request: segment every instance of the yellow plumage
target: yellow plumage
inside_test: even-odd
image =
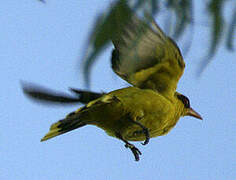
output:
[[[57,122],[53,124],[52,124],[50,128],[50,130],[41,140],[41,141],[45,141],[56,136],[60,135],[60,131],[59,133],[60,128],[58,128],[58,126],[60,123],[61,122]]]
[[[191,115],[192,110],[184,104],[184,101],[178,96],[181,96],[185,100],[184,96],[177,93],[171,98],[167,98],[154,90],[146,89],[142,89],[134,87],[129,87],[117,90],[116,90],[102,96],[102,97],[90,102],[85,106],[67,116],[66,118],[55,123],[51,127],[49,131],[41,141],[44,141],[51,138],[83,126],[86,125],[94,125],[104,130],[108,135],[127,141],[140,141],[147,140],[147,135],[143,130],[148,129],[148,138],[150,138],[163,135],[167,133],[174,127],[181,116]]]
[[[88,103],[85,106],[70,114],[64,119],[57,122],[52,125],[49,131],[40,141],[44,141],[67,132],[86,125],[94,125],[102,129],[109,135],[117,138],[123,141],[126,147],[130,149],[134,155],[136,160],[139,160],[140,151],[133,145],[127,141],[144,141],[144,145],[148,143],[149,138],[165,135],[175,126],[181,116],[192,116],[202,120],[200,115],[191,108],[188,98],[176,91],[178,82],[184,71],[185,65],[183,58],[179,49],[174,41],[164,34],[164,33],[155,22],[146,22],[138,18],[135,14],[131,13],[131,18],[122,26],[122,30],[111,39],[115,48],[112,53],[112,67],[115,73],[134,86],[113,91],[107,94],[101,94],[78,90],[71,90],[80,95],[79,99],[70,98],[61,96],[50,95],[49,93],[35,92],[28,93],[34,97],[39,95],[39,99],[49,99],[56,101],[55,97],[59,98],[58,102],[72,102],[79,101],[83,103]]]

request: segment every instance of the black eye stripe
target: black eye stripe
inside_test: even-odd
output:
[[[178,99],[180,99],[183,103],[185,107],[186,108],[190,108],[190,104],[189,100],[186,96],[182,95],[177,95]]]

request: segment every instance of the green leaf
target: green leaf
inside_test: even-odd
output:
[[[84,60],[84,75],[86,82],[87,87],[89,86],[90,80],[90,74],[91,68],[96,59],[96,58],[101,52],[108,44],[113,37],[118,34],[120,34],[119,31],[121,31],[123,26],[129,19],[131,17],[132,11],[128,6],[125,0],[120,0],[114,5],[106,16],[104,15],[100,15],[96,22],[92,32],[89,39],[89,43],[90,47],[87,49],[91,50],[91,51],[87,53],[87,55]]]
[[[224,0],[211,0],[208,7],[209,12],[211,15],[212,20],[211,31],[212,29],[211,36],[211,43],[209,52],[208,57],[209,55],[209,60],[212,58],[216,51],[217,47],[218,46],[220,41],[220,37],[222,36],[223,28],[223,20],[222,11]]]
[[[177,18],[177,23],[176,21],[175,29],[173,37],[176,39],[177,39],[182,35],[184,31],[187,27],[192,21],[193,17],[193,12],[192,1],[190,0],[181,0],[179,4],[176,8],[175,10]]]
[[[233,43],[234,37],[235,39],[234,35],[236,28],[236,6],[235,6],[232,17],[228,31],[227,36],[227,38],[226,45],[228,49],[229,50],[233,51],[234,50]]]

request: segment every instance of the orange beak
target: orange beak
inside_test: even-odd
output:
[[[191,116],[201,120],[203,120],[203,117],[202,119],[201,115],[191,108],[188,108],[187,116]]]

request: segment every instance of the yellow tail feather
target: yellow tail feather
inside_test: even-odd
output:
[[[61,124],[60,121],[57,122],[51,125],[49,132],[41,139],[41,143],[43,141],[45,141],[49,139],[59,135],[63,133],[58,131],[61,129],[57,127]]]
[[[65,133],[84,126],[87,124],[83,122],[77,117],[72,118],[69,116],[64,119],[57,122],[51,125],[49,132],[41,139],[41,141],[45,141],[54,137]]]

